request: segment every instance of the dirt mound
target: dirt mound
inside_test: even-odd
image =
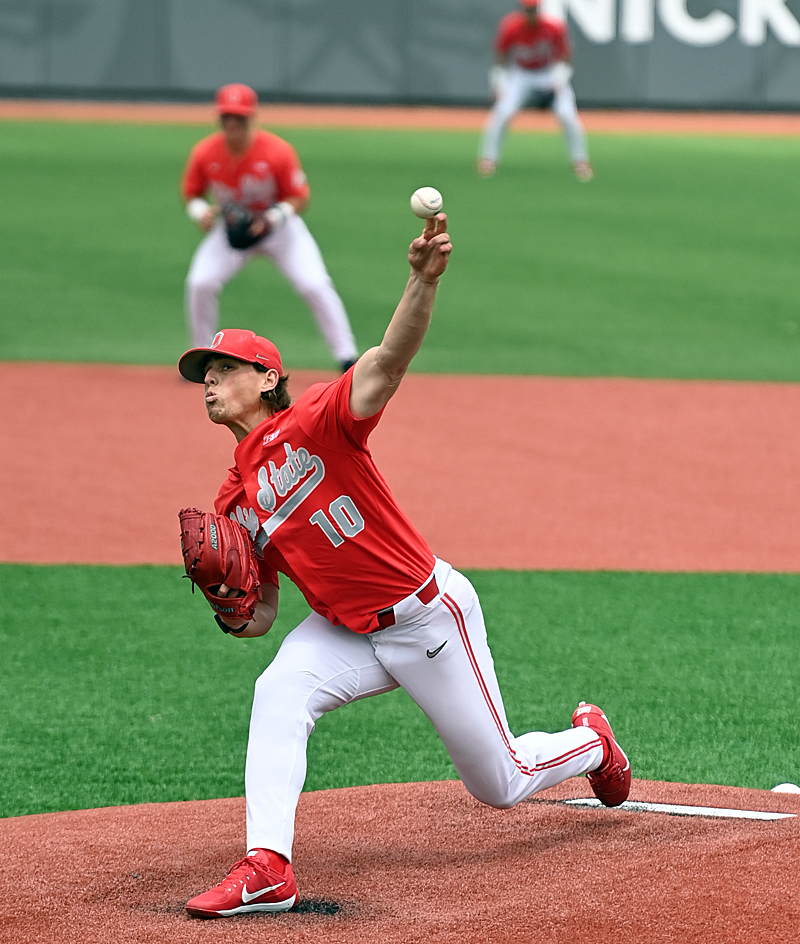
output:
[[[526,944],[540,939],[550,944],[647,942],[774,944],[790,940],[800,925],[800,818],[760,821],[566,806],[564,798],[592,796],[585,779],[573,779],[509,811],[494,811],[471,798],[459,782],[381,785],[302,794],[299,806],[294,861],[301,899],[290,913],[205,921],[190,919],[183,910],[186,900],[220,880],[233,862],[244,854],[244,800],[237,799],[131,806],[13,818],[0,821],[3,862],[0,873],[0,941],[9,944],[34,942],[172,944],[324,941],[328,944],[480,942]],[[634,781],[630,800],[800,814],[800,796],[733,788]]]

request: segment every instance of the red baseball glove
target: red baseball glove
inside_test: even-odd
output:
[[[230,518],[188,507],[179,512],[181,527],[181,544],[186,574],[192,582],[192,591],[197,585],[215,612],[215,618],[224,631],[232,631],[219,618],[252,620],[256,605],[261,599],[257,563],[252,543],[245,528]],[[221,597],[217,595],[222,583],[232,590],[231,596]]]

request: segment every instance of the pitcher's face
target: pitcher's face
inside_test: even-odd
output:
[[[252,428],[268,416],[268,410],[260,394],[274,387],[279,378],[276,370],[260,371],[252,364],[226,356],[211,356],[206,364],[204,381],[206,410],[212,422],[233,428]]]

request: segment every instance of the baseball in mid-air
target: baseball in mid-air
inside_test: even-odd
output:
[[[782,793],[789,793],[800,794],[800,786],[793,783],[781,783],[772,788],[771,792]]]
[[[412,194],[410,203],[413,211],[416,216],[424,219],[432,217],[443,210],[443,198],[439,191],[432,187],[421,187]]]

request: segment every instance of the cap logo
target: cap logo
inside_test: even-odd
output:
[[[210,347],[214,348],[218,347],[221,343],[224,336],[224,332],[220,330],[215,336],[211,343]]]

